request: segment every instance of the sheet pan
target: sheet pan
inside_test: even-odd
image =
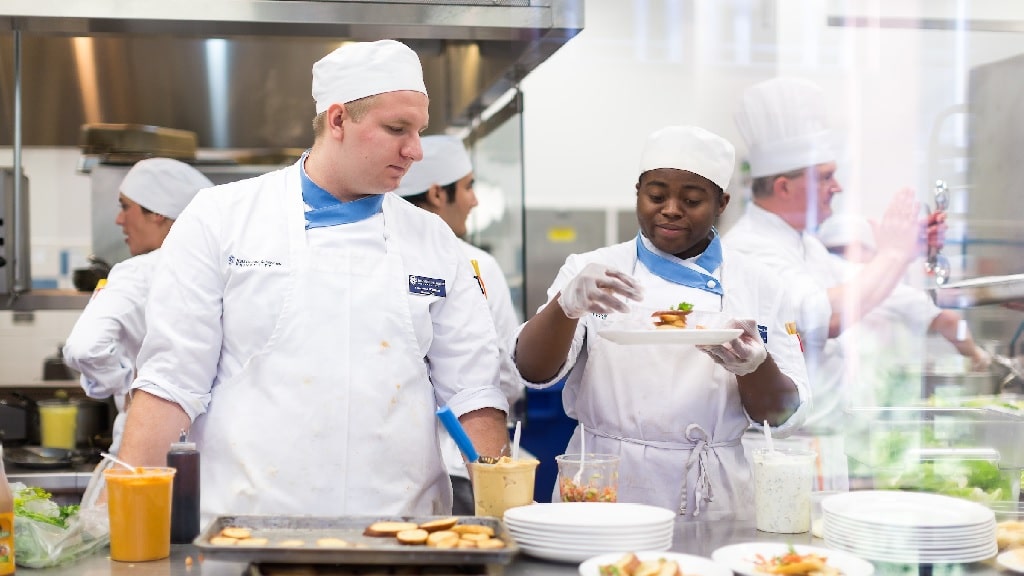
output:
[[[203,551],[206,558],[220,560],[247,561],[254,563],[300,564],[417,565],[465,565],[508,564],[518,552],[518,546],[498,519],[489,517],[461,516],[458,523],[487,525],[493,529],[496,537],[504,541],[506,547],[498,549],[442,549],[419,545],[402,545],[395,538],[362,536],[366,527],[377,521],[403,521],[419,523],[446,517],[439,516],[404,517],[384,516],[356,516],[334,517],[257,515],[227,515],[217,517],[195,539],[194,544]],[[261,546],[213,545],[210,540],[228,526],[248,528],[252,538],[267,538],[269,542]],[[320,547],[316,541],[323,538],[339,538],[349,543],[344,547]],[[285,540],[303,540],[303,545],[298,547],[280,546]]]

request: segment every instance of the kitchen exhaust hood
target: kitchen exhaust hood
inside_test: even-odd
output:
[[[82,124],[106,123],[151,125],[196,132],[199,148],[302,148],[311,144],[314,106],[310,93],[312,63],[345,41],[393,38],[406,42],[420,55],[430,98],[430,133],[472,126],[487,108],[583,28],[583,0],[375,0],[176,0],[168,3],[149,0],[4,0],[0,5],[0,146],[14,143],[15,94],[21,94],[21,144],[28,146],[76,146]]]

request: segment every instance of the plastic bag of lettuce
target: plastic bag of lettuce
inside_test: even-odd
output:
[[[79,558],[91,554],[109,543],[109,523],[105,504],[84,506],[75,505],[60,506],[53,501],[50,494],[38,487],[28,487],[21,483],[10,483],[14,499],[16,565],[32,568],[45,568],[72,562]],[[90,502],[88,490],[83,502]]]

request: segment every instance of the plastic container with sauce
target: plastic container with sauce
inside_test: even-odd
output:
[[[40,437],[42,446],[72,450],[76,448],[76,443],[78,408],[77,404],[64,400],[39,401],[38,406],[40,421]]]

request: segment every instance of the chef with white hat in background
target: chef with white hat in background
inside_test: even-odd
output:
[[[100,399],[112,397],[119,412],[114,422],[112,441],[109,451],[116,454],[119,447],[127,410],[127,395],[136,371],[136,360],[146,331],[145,310],[151,279],[160,260],[160,247],[178,216],[200,189],[213,186],[212,182],[192,166],[170,158],[152,158],[139,161],[126,174],[120,185],[119,203],[121,208],[114,222],[122,228],[131,257],[115,265],[105,280],[101,280],[68,337],[63,349],[65,363],[81,373],[80,384],[89,397]]]
[[[797,323],[791,330],[802,338],[814,405],[801,436],[819,455],[817,489],[840,490],[848,488],[847,461],[842,445],[843,410],[847,402],[841,384],[843,371],[832,368],[842,361],[842,351],[835,339],[844,327],[841,319],[856,320],[887,298],[919,251],[917,245],[926,228],[918,221],[920,206],[910,189],[901,190],[893,197],[879,225],[877,253],[856,278],[846,281],[839,277],[824,246],[812,233],[832,214],[831,199],[843,189],[836,178],[837,156],[826,116],[823,90],[807,80],[792,78],[774,78],[746,89],[734,120],[747,145],[752,184],[752,198],[744,214],[724,236],[726,246],[756,258],[784,280],[797,309]],[[929,242],[936,238],[945,214],[935,213],[928,228]]]
[[[487,252],[465,241],[469,212],[478,204],[474,189],[475,178],[470,158],[461,139],[447,135],[432,135],[421,138],[423,159],[412,166],[395,193],[415,205],[439,216],[459,238],[467,259],[472,263],[481,291],[486,298],[498,336],[498,345],[501,353],[500,386],[511,407],[523,399],[526,390],[517,377],[508,349],[509,339],[520,323],[514,308],[509,287],[497,260]],[[454,497],[453,514],[473,515],[475,510],[472,489],[466,464],[455,442],[444,432],[442,436],[442,451],[449,474],[452,478]]]
[[[807,399],[805,367],[796,338],[786,333],[786,324],[792,321],[786,293],[775,274],[751,259],[723,248],[714,223],[729,203],[728,185],[734,169],[734,148],[726,139],[694,126],[668,126],[650,135],[642,152],[636,191],[636,209],[640,231],[634,240],[568,257],[548,292],[548,301],[519,331],[514,349],[516,365],[525,385],[542,389],[569,375],[562,395],[566,413],[580,422],[565,451],[579,453],[583,433],[587,452],[620,455],[618,501],[655,505],[675,510],[689,520],[751,519],[753,515],[751,472],[740,441],[747,427],[768,421],[776,436],[784,436],[802,423]],[[720,345],[620,345],[602,336],[602,330],[652,326],[651,312],[666,309],[682,301],[693,305],[687,324],[742,328],[741,335]]]
[[[954,310],[943,310],[934,303],[928,293],[901,281],[879,305],[843,331],[839,339],[845,356],[858,360],[836,368],[842,370],[850,406],[892,406],[920,400],[921,389],[892,389],[890,376],[907,370],[916,364],[919,370],[924,370],[926,334],[933,333],[940,335],[961,356],[968,361],[967,370],[986,371],[993,360],[991,355],[977,344],[961,314]],[[873,222],[855,214],[837,214],[824,221],[817,231],[817,236],[829,252],[842,281],[855,279],[877,251]]]
[[[292,166],[253,178],[211,188],[197,195],[168,236],[147,309],[148,326],[120,456],[135,465],[162,465],[169,445],[187,427],[201,452],[201,512],[205,521],[222,514],[411,515],[450,514],[451,488],[439,449],[436,407],[445,404],[457,415],[480,455],[498,456],[509,443],[504,419],[508,404],[499,387],[496,335],[486,302],[455,236],[442,221],[391,194],[412,164],[422,158],[420,134],[428,125],[428,99],[417,54],[399,41],[347,43],[313,65],[312,93],[316,106],[313,147]]]

